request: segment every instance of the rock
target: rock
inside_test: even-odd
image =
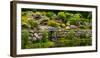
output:
[[[56,31],[56,28],[54,27],[49,27],[48,30],[51,31]]]
[[[32,37],[32,41],[33,39],[34,41],[38,39],[36,37]]]
[[[37,40],[36,37],[29,37],[29,40],[33,41]]]
[[[34,33],[34,37],[35,37],[40,40],[41,40],[43,36],[39,33]]]
[[[34,33],[34,36],[38,38],[38,34],[36,33]]]
[[[48,29],[48,26],[39,26],[39,29],[42,30]]]
[[[70,27],[68,26],[66,26],[66,29],[70,29]]]
[[[77,29],[79,27],[75,25],[73,25],[68,26],[72,29]]]

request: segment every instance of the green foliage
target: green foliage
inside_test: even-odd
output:
[[[59,18],[64,19],[66,18],[66,16],[64,12],[59,12],[58,15]]]
[[[37,20],[41,19],[42,15],[42,13],[40,12],[35,12],[33,15],[34,19],[38,19]]]
[[[38,27],[38,22],[32,19],[31,19],[29,20],[28,21],[29,26],[30,25],[33,30],[34,27]]]
[[[26,23],[22,22],[21,26],[22,24],[22,29],[26,29],[30,27],[30,25]]]
[[[71,16],[69,19],[69,21],[72,21],[75,20],[73,21],[80,20],[81,16],[80,14],[74,14],[69,16]]]
[[[51,17],[55,14],[52,12],[48,12],[46,15],[46,16]]]
[[[23,24],[24,23],[27,23],[27,16],[22,16],[22,18],[21,19],[23,20],[21,20]]]
[[[81,41],[82,40],[75,39],[71,39],[73,40],[66,38],[61,38],[57,41],[59,42],[61,46],[79,46]]]
[[[67,18],[68,16],[67,17],[65,12],[58,12],[58,17],[64,21],[65,24],[68,20]]]
[[[51,41],[49,41],[41,43],[41,46],[44,48],[49,48],[54,46],[55,44],[55,43]]]
[[[92,18],[92,13],[88,13],[90,14],[87,14],[87,20],[88,18],[90,22]]]
[[[90,39],[86,39],[88,40],[81,40],[80,45],[81,46],[85,46],[92,45],[92,40]],[[83,39],[85,39],[84,37]]]
[[[57,19],[57,15],[53,12],[47,12],[46,16],[50,18],[52,20],[53,19]]]
[[[70,20],[74,15],[74,14],[66,12],[65,14],[66,16],[66,18],[69,22]]]
[[[53,47],[55,43],[51,41],[46,41],[48,42],[39,42],[32,44],[30,45],[32,46],[27,46],[27,48],[48,48]]]
[[[59,27],[60,24],[53,20],[49,20],[48,23],[49,26],[55,27]]]
[[[21,14],[22,16],[26,16],[26,12],[22,12]]]
[[[41,43],[39,42],[35,43],[30,45],[32,46],[28,46],[31,48],[42,48],[41,45]]]
[[[25,15],[23,11],[22,13],[22,15],[21,20],[22,18],[21,22],[22,28],[25,29],[29,27],[28,22],[27,18],[28,19],[27,15],[26,17],[26,12]]]
[[[69,39],[75,39],[76,38],[75,33],[75,31],[73,30],[71,30],[67,33],[66,38]]]
[[[80,25],[80,29],[85,29],[85,26],[84,25]]]
[[[79,25],[80,23],[81,18],[81,14],[77,14],[79,13],[75,14],[69,19],[70,23],[70,24],[75,25]]]
[[[92,43],[91,39],[85,40],[84,38],[82,39],[77,38],[79,39],[72,39],[72,40],[65,38],[61,38],[57,41],[60,43],[59,46],[62,47],[68,46],[67,47],[73,46],[71,47],[76,46],[87,46],[92,44]]]
[[[27,11],[27,17],[31,17],[33,13],[32,11]]]
[[[22,30],[22,36],[21,34],[22,40],[22,48],[26,48],[27,44],[28,46],[28,42],[29,32],[26,30]]]
[[[48,40],[48,31],[46,30],[42,32],[42,36],[43,36],[42,40],[43,42],[47,42]]]
[[[66,25],[62,23],[61,26],[61,27],[65,27]]]
[[[84,38],[85,39],[91,39],[91,34],[90,33],[85,31],[86,32],[82,32],[79,37],[80,37],[80,39]]]

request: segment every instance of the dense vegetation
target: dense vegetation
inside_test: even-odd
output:
[[[21,22],[22,30],[21,38],[22,40],[22,49],[33,48],[44,48],[61,47],[65,47],[82,46],[88,46],[92,44],[91,42],[92,42],[91,36],[92,34],[92,16],[91,12],[81,11],[73,11],[57,10],[42,10],[32,9],[28,9],[22,8],[21,17],[22,24]]]

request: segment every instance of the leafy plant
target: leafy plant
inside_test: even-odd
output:
[[[48,40],[48,30],[47,32],[46,30],[42,32],[42,36],[43,36],[42,40],[43,42],[47,42]]]
[[[24,15],[23,17],[22,15],[21,19],[22,23],[27,23],[27,18],[28,20],[27,16]]]
[[[29,26],[30,25],[33,30],[34,27],[38,27],[38,22],[32,19],[31,19],[29,20],[28,21]]]
[[[53,20],[49,20],[48,23],[49,26],[55,27],[59,27],[60,24]]]
[[[79,25],[80,23],[81,18],[81,14],[75,14],[70,18],[69,22],[70,20],[70,24],[75,25]]]
[[[63,20],[63,21],[65,24],[68,20],[65,12],[58,12],[58,17]]]
[[[90,39],[86,40],[81,40],[80,45],[81,46],[85,46],[92,45],[92,40]]]
[[[21,23],[22,29],[27,29],[31,26],[27,23],[21,22],[23,23]]]
[[[66,34],[66,38],[69,39],[75,39],[76,38],[75,31],[73,30],[68,30],[70,31]]]
[[[61,38],[57,41],[59,42],[61,46],[68,46],[66,47],[73,46],[79,46],[80,44],[80,40],[76,39],[69,39],[65,38]]]
[[[54,46],[55,44],[55,43],[51,41],[49,41],[41,43],[41,46],[44,48],[49,48]]]
[[[29,39],[28,41],[29,33],[27,30],[22,30],[22,36],[21,34],[22,40],[22,48],[26,48],[27,44],[28,46],[28,43]]]

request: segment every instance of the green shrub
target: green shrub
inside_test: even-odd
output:
[[[80,40],[74,38],[74,39],[61,38],[57,41],[59,42],[61,46],[67,46],[65,47],[74,46],[79,46],[80,44]]]
[[[32,43],[32,48],[42,48],[41,45],[41,43],[34,43],[33,45]]]
[[[26,29],[30,28],[30,25],[26,23],[23,22],[21,23],[22,29]]]
[[[80,29],[86,29],[86,26],[82,25],[80,25]]]
[[[78,38],[72,40],[73,45],[71,46],[80,46],[81,40]]]
[[[55,44],[55,43],[51,41],[49,41],[41,43],[41,47],[44,48],[49,48],[54,46]]]
[[[70,24],[75,25],[79,25],[80,23],[81,18],[81,14],[77,14],[79,13],[75,14],[69,19],[70,23]]]
[[[66,14],[63,12],[58,12],[58,17],[62,19],[65,19],[66,18]]]
[[[46,41],[48,42],[40,42],[39,44],[39,42],[32,44],[31,44],[30,48],[49,48],[54,46],[55,44],[55,43],[51,41]]]
[[[26,30],[22,30],[22,35],[21,33],[22,41],[22,48],[26,48],[27,44],[28,46],[28,42],[29,32]]]
[[[48,23],[49,26],[55,27],[59,27],[60,24],[53,20],[49,20]]]
[[[50,18],[51,19],[54,17],[56,17],[54,12],[47,12],[46,16]]]
[[[38,22],[32,19],[31,19],[29,20],[28,21],[29,26],[30,25],[33,30],[34,27],[38,27]]]
[[[69,30],[67,34],[66,35],[67,40],[68,39],[72,39],[76,38],[75,31],[73,30]]]
[[[22,23],[27,23],[27,18],[28,20],[27,16],[22,16],[21,19]]]
[[[67,26],[63,23],[62,22],[61,27],[65,27]]]
[[[64,24],[65,23],[68,21],[68,17],[66,13],[64,12],[58,12],[58,17],[63,20]]]
[[[71,19],[72,20],[80,20],[81,18],[81,14],[77,13],[76,14],[75,13]]]
[[[46,41],[48,42],[38,42],[33,44],[29,44],[31,45],[26,47],[28,48],[49,48],[54,46],[55,44],[55,43],[51,41]]]
[[[46,30],[45,29],[42,33],[42,37],[43,35],[42,40],[43,42],[47,42],[48,40],[48,31]]]
[[[81,39],[80,46],[87,46],[92,45],[92,40],[90,39],[86,39],[84,37],[82,41]]]
[[[83,31],[82,33],[81,31],[80,37],[79,35],[80,39],[84,38],[85,39],[91,39],[91,33],[88,31]]]

